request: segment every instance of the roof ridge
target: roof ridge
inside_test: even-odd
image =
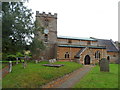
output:
[[[56,37],[69,37],[80,38],[88,38],[92,39],[93,38],[87,37],[82,37],[76,36],[78,37],[74,36],[64,36],[60,35]]]
[[[98,39],[94,39],[87,37],[80,37],[68,36],[57,36],[57,38],[61,38],[68,39],[72,39],[85,40],[96,41]]]
[[[96,39],[99,40],[106,40],[110,41],[110,39]]]
[[[119,49],[116,45],[112,40],[110,40],[113,45],[114,45],[117,50],[119,50]]]

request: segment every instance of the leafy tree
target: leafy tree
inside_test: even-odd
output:
[[[2,28],[3,26],[2,31],[2,48],[3,54],[2,52],[3,57],[6,57],[12,54],[14,55],[17,53],[17,56],[19,53],[16,52],[19,52],[22,54],[24,53],[24,50],[31,50],[31,53],[35,55],[32,56],[38,57],[39,53],[43,50],[45,49],[45,47],[42,41],[37,39],[41,37],[39,35],[38,37],[38,32],[40,32],[42,36],[43,32],[43,30],[44,28],[37,24],[40,23],[37,21],[33,22],[32,19],[32,14],[34,14],[30,11],[32,10],[26,8],[23,3],[19,2],[3,2],[2,5]],[[34,38],[33,36],[34,34]]]
[[[35,59],[39,59],[40,58],[40,54],[45,48],[45,46],[42,41],[41,41],[36,38],[34,38],[33,43],[31,45],[31,49],[32,57]]]
[[[5,54],[15,54],[17,52],[23,52],[23,51],[30,42],[31,39],[32,41],[32,37],[34,25],[32,19],[32,14],[33,14],[30,9],[28,9],[24,6],[22,2],[3,2],[2,5],[2,51],[4,55],[2,56],[5,56]]]
[[[40,57],[41,51],[42,53],[45,48],[46,48],[42,40],[40,40],[40,36],[42,36],[44,28],[42,27],[37,23],[40,23],[36,20],[34,24],[35,25],[34,32],[33,30],[34,35],[33,42],[31,44],[30,48],[32,55],[34,59],[39,59]],[[38,34],[39,31],[39,36]]]

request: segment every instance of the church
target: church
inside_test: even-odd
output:
[[[113,63],[117,61],[118,59],[118,54],[119,50],[115,43],[110,39],[111,40],[103,39],[99,39],[91,37],[89,38],[76,37],[66,36],[57,36],[57,13],[52,14],[50,13],[46,14],[45,12],[41,13],[38,12],[40,11],[36,11],[36,18],[37,26],[43,27],[44,29],[43,33],[39,32],[38,33],[38,39],[43,41],[46,47],[46,48],[42,53],[41,51],[40,56],[44,58],[45,60],[54,59],[58,60],[59,61],[70,61],[77,62],[81,64],[87,65],[88,64],[94,64],[99,63],[99,60],[103,59],[101,58],[106,58],[109,62],[113,62]]]

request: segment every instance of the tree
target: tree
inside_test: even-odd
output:
[[[2,48],[3,56],[5,56],[5,54],[10,54],[8,53],[15,54],[17,52],[21,52],[26,48],[27,44],[30,44],[30,39],[32,42],[32,37],[34,26],[32,19],[32,14],[33,14],[30,9],[28,9],[24,6],[22,2],[3,2],[2,5]]]
[[[34,33],[34,37],[32,42],[30,46],[30,48],[32,55],[34,59],[39,59],[40,57],[41,52],[46,48],[42,40],[40,40],[41,37],[40,36],[42,36],[44,28],[42,27],[37,23],[40,23],[36,20],[34,23],[35,27],[33,33]],[[39,35],[38,34],[39,31]]]

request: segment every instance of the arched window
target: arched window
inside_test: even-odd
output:
[[[98,51],[96,51],[95,56],[95,58],[100,58],[100,52]]]
[[[46,33],[44,36],[44,41],[47,42],[48,42],[48,35]]]
[[[44,23],[45,27],[48,27],[49,25],[49,21],[46,17]]]
[[[65,58],[69,58],[69,53],[67,51],[65,54]]]

